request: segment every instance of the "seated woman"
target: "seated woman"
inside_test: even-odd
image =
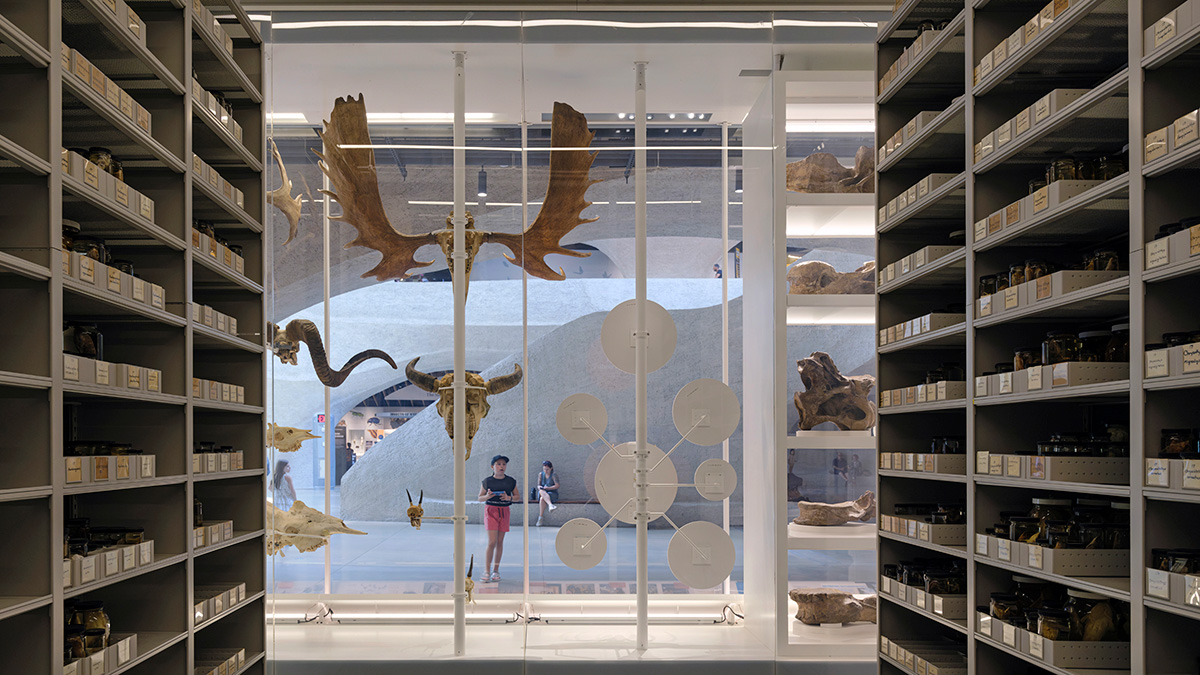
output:
[[[545,460],[542,464],[542,469],[538,476],[537,486],[539,507],[539,515],[535,526],[541,526],[547,506],[551,512],[557,508],[554,503],[559,499],[559,485],[557,477],[554,471],[552,462]]]

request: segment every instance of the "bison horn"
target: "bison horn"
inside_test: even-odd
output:
[[[496,377],[487,381],[487,391],[489,395],[499,394],[509,390],[518,385],[522,381],[523,372],[519,364],[514,364],[514,370],[512,374]]]
[[[427,392],[438,394],[438,389],[436,383],[436,379],[431,375],[422,372],[416,369],[416,365],[420,357],[416,357],[406,367],[406,375],[410,382],[419,388]]]
[[[365,350],[351,357],[340,370],[334,370],[330,367],[319,330],[312,321],[296,319],[288,323],[285,333],[289,338],[303,340],[308,346],[316,375],[323,384],[330,387],[336,387],[343,383],[356,367],[369,359],[376,358],[383,360],[394,369],[398,366],[385,351],[374,349]]]
[[[406,489],[406,494],[411,507],[413,503],[411,499],[411,494],[407,488]]]

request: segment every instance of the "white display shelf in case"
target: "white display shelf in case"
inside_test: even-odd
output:
[[[137,633],[137,654],[105,675],[193,675],[195,653],[218,642],[241,643],[252,656],[241,673],[263,675],[265,668],[264,422],[262,414],[201,409],[188,394],[191,376],[214,368],[221,349],[238,354],[237,369],[260,392],[265,386],[266,348],[261,335],[266,302],[260,286],[217,289],[194,277],[188,241],[194,217],[214,221],[218,231],[247,250],[247,269],[265,269],[262,228],[246,227],[265,220],[265,126],[260,91],[265,60],[261,38],[236,0],[172,1],[24,0],[0,5],[0,42],[7,53],[0,86],[22,99],[0,118],[0,162],[5,165],[0,197],[17,220],[0,226],[0,307],[6,318],[0,362],[0,417],[10,422],[6,435],[23,450],[19,460],[0,453],[0,516],[9,564],[0,582],[0,642],[5,673],[61,674],[66,601],[79,598],[105,601],[115,633]],[[191,196],[191,153],[224,170],[229,150],[216,135],[196,132],[189,63],[203,86],[224,92],[243,128],[242,168],[232,175],[247,197],[245,219],[204,212]],[[60,549],[72,505],[96,525],[141,525],[155,547],[154,558],[91,581],[63,587]],[[115,257],[129,259],[140,276],[164,289],[164,309],[83,283],[63,272],[61,220],[78,221],[82,235],[104,238]],[[63,380],[63,322],[86,321],[101,327],[107,360],[161,370],[161,391],[144,391]],[[127,442],[155,456],[155,477],[67,485],[62,449],[78,437]],[[124,183],[155,201],[153,218],[144,218],[60,169],[62,148],[105,146],[124,164]],[[195,583],[234,573],[253,588],[253,600],[197,635],[191,610]],[[242,447],[248,472],[226,481],[197,481],[190,471],[192,445],[203,439]],[[208,500],[212,517],[233,516],[246,533],[239,543],[217,552],[192,549],[192,499]],[[151,114],[146,129],[62,63],[63,47],[75,50]],[[248,339],[212,340],[183,317],[192,301],[215,306],[238,305]],[[207,5],[234,17],[219,24],[232,37],[234,55],[215,58],[239,72],[220,73],[196,58],[192,34],[218,35],[211,19],[194,11]]]
[[[746,504],[746,522],[761,516],[768,525],[761,530],[747,527],[746,547],[762,544],[774,552],[776,585],[747,576],[747,595],[773,594],[775,647],[780,660],[870,661],[877,648],[875,625],[861,623],[833,626],[806,626],[795,619],[796,605],[788,596],[789,555],[869,556],[876,548],[876,523],[860,523],[834,527],[806,527],[791,523],[795,509],[786,501],[789,452],[859,451],[872,455],[876,443],[872,431],[797,431],[787,428],[788,412],[794,407],[786,376],[795,371],[796,359],[809,355],[787,353],[787,331],[808,327],[823,330],[861,330],[874,332],[874,295],[804,295],[787,293],[788,240],[862,239],[873,236],[873,194],[804,194],[786,190],[785,181],[786,155],[786,120],[788,104],[821,102],[821,95],[844,97],[838,103],[859,102],[869,105],[872,95],[868,73],[856,71],[802,72],[784,70],[776,73],[742,127],[746,145],[775,147],[774,152],[746,154],[743,222],[773,223],[772,227],[746,228],[744,290],[747,308],[745,369],[775,374],[764,382],[746,387],[746,408],[770,410],[762,425],[747,425],[746,443],[776,449],[764,457],[762,467],[747,465],[747,481],[754,479],[756,469],[772,487],[770,504]],[[815,83],[835,81],[840,84],[823,94]],[[829,579],[830,584],[857,583],[863,580]],[[752,344],[751,334],[762,341]]]

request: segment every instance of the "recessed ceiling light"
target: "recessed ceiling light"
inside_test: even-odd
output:
[[[688,119],[694,119],[695,117],[695,113],[688,113],[687,115]]]
[[[675,113],[671,113],[668,115],[669,119],[674,119],[676,118],[676,114]]]
[[[618,113],[618,118],[621,119],[625,119],[626,115],[625,113]]]

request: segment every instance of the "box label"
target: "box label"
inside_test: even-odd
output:
[[[1043,569],[1043,551],[1042,547],[1034,545],[1030,545],[1027,547],[1028,555],[1028,566],[1038,569]]]
[[[120,110],[123,115],[132,120],[135,118],[135,107],[132,97],[126,92],[122,91],[120,94]]]
[[[979,376],[975,378],[975,397],[982,397],[988,395],[987,388],[987,382],[988,380],[986,376]]]
[[[994,66],[997,66],[1003,62],[1008,57],[1007,40],[1006,40],[999,43],[994,49],[992,53]]]
[[[1030,458],[1030,479],[1044,479],[1046,476],[1046,458],[1044,457],[1035,456]]]
[[[944,614],[944,601],[941,596],[933,595],[933,611],[935,614],[942,615]]]
[[[1183,469],[1183,481],[1182,485],[1184,489],[1195,490],[1200,490],[1200,460],[1190,460],[1184,460]]]
[[[1018,50],[1020,50],[1023,45],[1023,29],[1019,29],[1009,37],[1007,41],[1007,50],[1010,55],[1015,55]]]
[[[134,277],[132,281],[133,299],[140,302],[145,302],[145,289],[146,285],[144,280]]]
[[[1069,367],[1067,363],[1053,364],[1052,379],[1052,385],[1053,387],[1069,385]]]
[[[1005,622],[1002,626],[1002,639],[1005,644],[1015,648],[1016,645],[1016,627],[1013,625]]]
[[[93,457],[92,476],[94,481],[105,481],[109,480],[109,459],[106,455],[99,457]]]
[[[1195,256],[1200,253],[1200,225],[1189,227],[1189,252],[1190,256]]]
[[[142,389],[141,380],[141,368],[138,366],[128,365],[126,368],[127,377],[126,386],[129,388],[138,389]]]
[[[1030,637],[1029,651],[1030,655],[1040,659],[1044,659],[1044,652],[1043,637],[1037,634],[1032,634],[1031,632]]]
[[[95,361],[95,376],[96,384],[106,386],[110,384],[110,363],[102,361]]]
[[[83,558],[80,562],[80,579],[81,583],[87,583],[96,580],[96,568],[97,556],[89,556]]]
[[[1006,207],[1005,214],[1005,222],[1006,226],[1012,226],[1020,221],[1020,202],[1014,202]]]
[[[153,216],[154,202],[150,199],[143,195],[139,202],[139,212],[141,216],[149,220],[153,220]]]
[[[99,190],[99,170],[98,165],[89,161],[85,160],[84,167],[84,182],[88,185],[95,189]]]
[[[988,474],[991,475],[999,476],[1003,475],[1004,465],[1004,458],[1000,455],[993,455],[989,454],[989,458]]]
[[[1190,343],[1182,346],[1182,369],[1185,374],[1200,371],[1200,343]]]
[[[997,539],[997,555],[1000,560],[1005,561],[1011,561],[1011,541],[1004,539]]]
[[[1034,109],[1034,120],[1036,123],[1040,123],[1050,116],[1050,95],[1046,95],[1036,101],[1033,107]]]
[[[119,480],[126,480],[131,477],[130,466],[130,458],[127,456],[118,456],[116,459],[116,478]]]
[[[160,391],[160,371],[151,369],[147,371],[147,389],[150,391],[156,392]]]
[[[1164,266],[1170,262],[1169,251],[1169,243],[1167,238],[1161,238],[1147,243],[1145,248],[1146,262],[1146,269],[1152,269]]]
[[[986,237],[988,233],[987,220],[985,219],[975,222],[974,228],[975,240],[980,240]]]
[[[82,457],[65,457],[66,483],[78,483],[82,482]]]
[[[1146,593],[1148,596],[1155,597],[1165,600],[1169,600],[1169,575],[1167,571],[1149,568],[1147,570],[1147,586]]]
[[[988,234],[990,235],[999,232],[1003,226],[1003,213],[998,212],[988,217]]]
[[[1019,114],[1016,118],[1016,125],[1015,123],[1016,133],[1019,135],[1028,131],[1031,126],[1031,116],[1028,109],[1026,109]]]
[[[1154,47],[1157,48],[1177,36],[1177,10],[1173,10],[1154,24]]]
[[[87,661],[89,669],[89,675],[103,675],[105,671],[105,654],[103,650],[101,652],[93,654],[87,657]]]
[[[989,473],[990,459],[990,453],[987,451],[977,451],[976,468],[976,473],[983,474]]]
[[[1167,154],[1168,146],[1168,128],[1164,127],[1145,135],[1145,160],[1148,162],[1159,158]]]
[[[64,354],[63,359],[63,376],[64,380],[79,381],[79,357],[68,354]]]
[[[1021,457],[1017,455],[1006,456],[1006,476],[1019,478],[1021,475]]]
[[[160,309],[164,308],[163,287],[156,285],[151,285],[151,305]]]
[[[1035,280],[1035,292],[1037,301],[1050,298],[1052,294],[1052,276],[1043,276]]]
[[[1016,308],[1019,303],[1019,287],[1010,287],[1004,290],[1004,306],[1006,310]]]
[[[137,546],[127,546],[121,549],[124,568],[128,570],[134,568],[137,564]]]
[[[1169,487],[1169,460],[1164,458],[1145,458],[1145,468],[1144,485],[1152,487]]]
[[[1046,210],[1048,207],[1048,186],[1041,188],[1034,193],[1033,207],[1034,213],[1037,213]]]
[[[120,549],[119,550],[106,551],[103,556],[106,576],[111,576],[121,573],[120,567],[122,556]]]
[[[1169,349],[1160,349],[1145,352],[1145,377],[1149,378],[1156,377],[1164,377],[1169,375],[1168,355]]]
[[[112,267],[107,267],[107,289],[112,292],[120,293],[121,289],[121,271]]]
[[[997,145],[1004,145],[1012,140],[1012,125],[1006,124],[997,130]]]
[[[91,88],[101,97],[105,97],[107,87],[105,75],[97,68],[93,67],[91,73]]]
[[[993,70],[993,60],[992,53],[988,53],[979,61],[979,77],[980,81],[984,80]]]
[[[989,317],[992,313],[992,302],[993,294],[979,299],[979,313],[980,317]]]
[[[1042,389],[1042,366],[1034,366],[1027,369],[1027,389],[1031,391]]]
[[[119,642],[117,645],[118,663],[123,664],[130,660],[130,640],[126,639]]]
[[[1200,576],[1191,575],[1187,575],[1185,583],[1185,604],[1192,606],[1200,606]]]
[[[1175,147],[1177,148],[1194,141],[1199,137],[1198,132],[1197,119],[1198,115],[1197,111],[1192,111],[1175,120],[1174,124],[1175,142]]]
[[[116,181],[115,198],[117,202],[124,206],[128,207],[129,203],[129,190],[128,185],[120,181]]]
[[[1012,393],[1013,389],[1012,380],[1013,373],[1009,372],[998,374],[999,386],[999,394],[1005,394]]]

